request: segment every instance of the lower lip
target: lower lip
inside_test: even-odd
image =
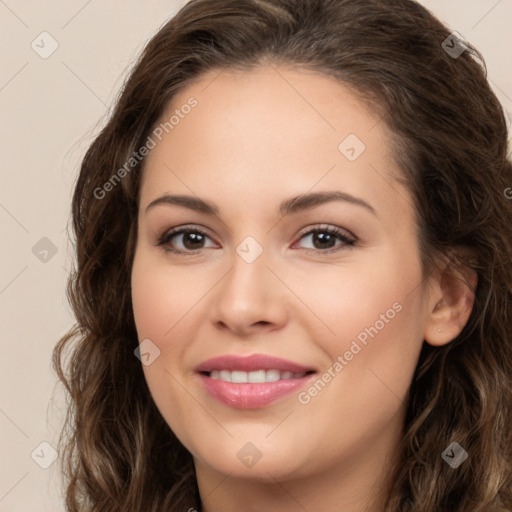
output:
[[[284,396],[290,394],[306,384],[315,374],[309,374],[303,377],[294,379],[286,379],[273,382],[259,383],[234,383],[212,378],[204,374],[198,374],[203,386],[210,395],[222,403],[235,408],[247,409],[262,408]]]

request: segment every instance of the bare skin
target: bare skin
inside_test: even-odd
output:
[[[198,105],[164,136],[147,157],[141,189],[137,244],[132,276],[133,305],[139,340],[150,339],[160,350],[160,356],[144,370],[151,393],[166,422],[193,456],[204,512],[382,511],[389,483],[386,479],[397,456],[408,391],[423,342],[440,346],[453,340],[467,322],[474,299],[469,289],[443,272],[425,279],[422,273],[411,194],[393,178],[401,174],[392,156],[386,126],[345,86],[321,74],[267,65],[247,73],[211,72],[176,96],[163,120],[193,96]],[[194,369],[201,361],[224,354],[268,354],[316,368],[318,378],[331,369],[329,382],[318,392],[293,392],[264,407],[243,410],[220,403],[204,390]],[[372,208],[344,200],[327,202],[283,215],[277,211],[281,202],[302,194],[339,191],[366,202]],[[195,196],[218,206],[217,216],[162,202],[148,209],[148,205],[165,194]],[[157,245],[160,236],[174,227],[185,226],[207,233],[200,244],[188,234],[177,234],[164,245],[184,252],[176,255]],[[249,264],[235,249],[250,235],[255,241],[261,254]],[[236,455],[249,442],[262,454],[260,460],[250,468]],[[370,325],[378,331],[353,357],[345,353]],[[352,142],[345,153],[337,147],[351,133],[366,145],[362,154]],[[335,227],[354,244],[332,235],[315,236],[311,229]],[[340,356],[345,362],[340,372],[332,368]]]

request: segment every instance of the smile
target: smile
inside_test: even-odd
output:
[[[259,354],[248,356],[226,355],[211,359],[200,364],[195,369],[203,387],[210,396],[220,402],[231,407],[245,409],[255,409],[264,407],[293,392],[304,386],[317,373],[314,369],[296,363],[272,356],[260,355]]]

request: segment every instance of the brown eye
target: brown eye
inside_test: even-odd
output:
[[[307,240],[309,237],[314,247],[305,249],[309,251],[324,252],[331,252],[334,250],[339,250],[336,247],[340,248],[348,246],[354,246],[356,242],[355,238],[350,236],[343,231],[332,226],[328,226],[326,227],[321,227],[310,230],[303,234],[301,236],[300,240]],[[337,244],[336,242],[341,242]]]
[[[205,248],[204,243],[211,238],[206,233],[196,228],[185,227],[173,229],[167,232],[161,237],[157,245],[162,246],[164,250],[176,253],[184,253],[197,251]]]

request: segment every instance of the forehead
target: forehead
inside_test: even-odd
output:
[[[245,205],[260,208],[271,201],[280,202],[284,196],[302,194],[315,189],[335,189],[377,200],[383,209],[410,206],[401,203],[408,191],[396,192],[400,185],[392,178],[401,174],[392,155],[392,139],[378,113],[371,110],[348,86],[325,75],[304,70],[278,67],[271,65],[245,72],[213,71],[202,76],[175,96],[157,124],[165,128],[146,160],[142,186],[141,203],[148,202],[158,194],[177,190],[181,193],[195,193],[225,200],[239,198]],[[192,108],[184,106],[191,104],[192,97],[196,105]]]

